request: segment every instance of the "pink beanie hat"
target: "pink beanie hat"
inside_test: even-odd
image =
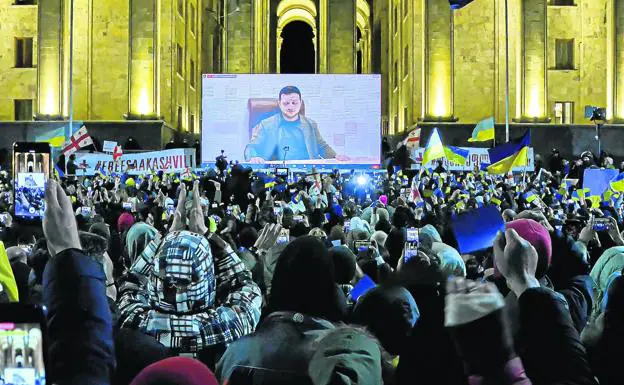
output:
[[[388,202],[388,197],[386,195],[382,195],[379,197],[379,201],[384,205],[387,206]]]
[[[134,223],[134,218],[130,213],[124,212],[119,217],[117,223],[117,228],[120,233],[125,231],[131,228]]]
[[[152,364],[143,369],[134,379],[130,385],[219,385],[219,383],[210,369],[197,360],[185,357],[171,357]]]
[[[521,237],[527,241],[536,249],[538,256],[538,261],[536,273],[536,278],[540,278],[545,275],[551,263],[552,251],[552,245],[550,235],[546,228],[539,223],[531,219],[519,219],[506,223],[506,229],[514,229],[518,234]]]

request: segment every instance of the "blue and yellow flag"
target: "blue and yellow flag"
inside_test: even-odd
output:
[[[624,173],[621,173],[609,182],[612,190],[618,192],[624,192]]]
[[[488,150],[489,156],[489,164],[487,167],[487,171],[492,174],[503,174],[512,171],[514,167],[524,166],[528,165],[528,152],[531,139],[530,132],[529,130],[525,135],[520,138],[516,139],[504,144]]]
[[[65,176],[64,173],[57,164],[54,164],[54,171],[55,177],[59,180]]]
[[[482,142],[492,140],[495,138],[494,119],[492,116],[479,122],[473,130],[472,137],[468,139],[468,142]]]
[[[49,143],[51,147],[63,147],[65,143],[65,130],[63,126],[59,128],[53,129],[40,134],[35,136],[35,141],[40,143],[44,142]]]
[[[424,152],[421,167],[422,168],[433,160],[445,157],[445,152],[444,147],[442,143],[440,135],[437,128],[434,128],[432,132]]]
[[[267,178],[266,180],[265,178],[265,183],[264,185],[265,189],[268,189],[272,188],[276,185],[276,181],[275,178]]]
[[[459,165],[463,165],[465,164],[469,154],[469,151],[458,147],[450,146],[444,146],[444,150],[446,158],[451,162],[455,163]]]
[[[584,202],[586,198],[589,194],[590,192],[589,188],[585,188],[583,189],[578,189],[573,192],[571,196],[573,200],[578,201]]]
[[[531,203],[537,199],[538,197],[534,192],[530,191],[525,194],[524,195],[524,199],[525,199],[527,203]]]

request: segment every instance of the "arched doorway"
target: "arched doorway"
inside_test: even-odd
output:
[[[317,40],[318,36],[317,29],[317,9],[314,1],[310,0],[281,0],[277,8],[277,72],[280,73],[317,73]]]
[[[314,37],[313,29],[306,23],[302,21],[292,21],[283,28],[281,33],[282,43],[280,55],[280,73],[316,73],[316,68]]]

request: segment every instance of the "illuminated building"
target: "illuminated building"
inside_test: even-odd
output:
[[[384,105],[389,133],[398,132],[421,121],[456,121],[460,123],[473,123],[493,115],[497,123],[505,123],[505,12],[503,0],[476,0],[461,10],[451,11],[446,0],[388,0],[377,2],[373,10],[374,31],[382,30],[381,48],[377,51],[382,55],[374,70],[384,72]],[[586,124],[590,122],[584,118],[584,107],[589,105],[607,108],[607,118],[615,123],[624,120],[624,0],[509,0],[509,36],[510,118],[516,122],[562,124]]]
[[[505,122],[505,16],[503,0],[477,0],[460,11],[451,11],[447,0],[146,0],[112,1],[74,0],[73,57],[74,120],[82,121],[164,121],[165,127],[199,134],[200,126],[201,73],[274,73],[297,72],[332,73],[382,73],[383,132],[397,133],[422,121],[472,123],[493,115],[498,123]],[[624,120],[624,0],[509,0],[509,53],[510,117],[517,122],[587,124],[583,117],[586,104],[607,108],[610,121]],[[69,112],[69,74],[70,0],[12,0],[0,1],[0,121],[67,119]],[[293,40],[294,29],[306,30],[308,41]],[[292,55],[301,58],[299,67],[292,68]]]
[[[183,131],[199,132],[200,118],[202,68],[213,70],[212,53],[204,60],[202,49],[215,47],[212,43],[203,48],[202,40],[212,39],[219,29],[201,14],[219,14],[218,8],[204,9],[201,0],[131,0],[127,2],[80,0],[0,0],[0,74],[0,88],[4,90],[0,104],[0,120],[65,120],[69,117],[70,73],[70,62],[73,81],[73,119],[79,121],[164,121],[166,126]],[[73,3],[73,29],[70,22]],[[73,56],[69,48],[72,35]]]

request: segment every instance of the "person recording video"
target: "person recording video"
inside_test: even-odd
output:
[[[313,159],[329,159],[334,158],[340,161],[349,160],[344,156],[337,155],[336,151],[323,139],[318,128],[318,124],[313,120],[301,114],[302,98],[300,90],[294,86],[286,86],[279,91],[278,101],[280,112],[261,121],[253,130],[253,135],[245,150],[245,161],[258,164],[268,161],[308,160]]]

